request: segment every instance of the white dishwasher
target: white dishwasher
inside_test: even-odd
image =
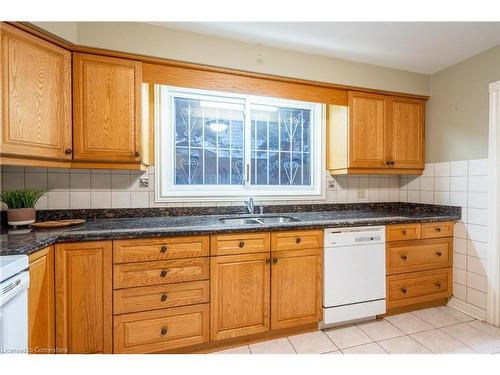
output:
[[[386,313],[385,254],[385,226],[373,226],[371,227],[355,227],[328,229],[324,229],[324,265],[323,326],[335,325],[345,322],[370,318]]]

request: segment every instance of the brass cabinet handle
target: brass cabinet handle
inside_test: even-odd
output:
[[[278,260],[277,258],[273,258],[272,262],[273,260],[273,264],[275,264],[279,261]]]
[[[390,165],[390,161],[385,161],[385,163],[384,161],[385,165],[389,166]]]
[[[162,270],[160,274],[160,278],[161,276],[162,278],[166,277],[167,273],[167,271],[166,270]]]
[[[407,230],[402,230],[402,234],[405,235],[407,234]]]
[[[239,244],[239,248],[243,248],[245,246],[245,242],[244,241],[240,241]]]
[[[300,244],[301,242],[301,238],[299,237],[297,237],[295,241],[297,243],[295,244]]]
[[[265,263],[268,264],[269,264],[271,260],[269,259],[265,259]]]
[[[395,161],[390,161],[390,165],[393,166],[395,163]]]
[[[402,286],[401,291],[402,293],[406,294],[407,293],[407,289],[403,287]]]
[[[405,255],[401,255],[401,259],[403,260],[407,260],[407,256]]]
[[[436,282],[435,285],[437,288],[441,288],[442,284],[440,282]]]
[[[166,245],[162,245],[164,246],[161,246],[160,251],[161,253],[165,253],[167,251],[168,247]]]
[[[439,250],[438,252],[437,250],[436,255],[440,257],[442,254]]]
[[[161,336],[165,336],[167,333],[167,328],[165,327],[163,328],[162,328],[161,332]]]
[[[67,149],[64,151],[66,155],[71,155],[72,153],[72,149],[68,149],[70,148]]]
[[[168,297],[167,294],[162,294],[161,298],[161,302],[165,302],[166,301]]]
[[[141,153],[137,151],[134,153],[135,157],[140,157],[141,155]]]
[[[438,232],[441,232],[441,228],[439,227],[435,227],[437,228],[433,228]]]

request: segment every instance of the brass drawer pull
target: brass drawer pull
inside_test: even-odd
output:
[[[401,259],[403,260],[407,260],[407,256],[405,255],[401,255]]]
[[[441,228],[440,227],[435,227],[437,228],[433,228],[436,230],[434,231],[441,232]]]
[[[166,327],[162,328],[161,332],[161,336],[165,336],[167,333],[168,332]]]
[[[275,264],[279,261],[278,260],[277,258],[273,258],[272,262],[273,260],[273,264]]]
[[[402,293],[406,294],[407,293],[407,289],[403,287],[400,289]]]
[[[161,298],[161,302],[165,302],[166,301],[168,297],[167,294],[162,294]]]
[[[167,272],[166,270],[162,270],[160,274],[160,278],[161,277],[163,278],[167,276]]]
[[[162,247],[161,245],[160,251],[161,253],[165,253],[168,249],[169,248],[165,245],[163,245]]]
[[[436,254],[439,258],[440,257],[442,256],[442,253],[439,251],[437,251]]]
[[[239,248],[243,248],[245,246],[245,242],[244,241],[240,241],[239,244]]]
[[[299,237],[297,237],[295,242],[297,243],[295,244],[300,244],[301,242],[301,238]]]
[[[402,230],[402,234],[405,235],[407,234],[407,230]]]
[[[436,282],[435,285],[437,288],[441,288],[442,284],[440,282]]]
[[[265,262],[267,264],[269,264],[271,260],[270,259],[266,259]]]

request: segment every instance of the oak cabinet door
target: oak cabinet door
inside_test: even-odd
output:
[[[60,47],[6,24],[0,24],[1,44],[0,50],[1,54],[1,122],[0,149],[2,155],[58,160],[71,160],[70,150],[67,155],[66,150],[72,149],[71,68],[71,53]]]
[[[94,242],[86,242],[57,244],[55,249],[56,289],[56,345],[59,353],[112,353],[112,246],[111,241],[96,241]]]
[[[268,331],[270,326],[270,253],[265,253],[245,255],[223,256],[211,257],[211,340],[217,340],[254,334]]]
[[[394,161],[393,168],[424,168],[424,102],[416,99],[393,97],[391,101],[391,145],[392,161]]]
[[[138,61],[80,53],[74,53],[73,63],[74,81],[74,161],[141,162],[140,104],[141,100],[142,63]]]
[[[355,168],[387,168],[386,163],[389,159],[387,144],[388,132],[387,133],[388,111],[388,97],[381,95],[349,91],[349,96],[349,166]]]
[[[53,354],[55,346],[55,316],[54,293],[54,252],[53,245],[44,249],[38,251],[30,256],[29,272],[30,280],[30,285],[28,291],[28,310],[29,332],[29,349],[31,354]]]
[[[303,325],[320,321],[322,316],[322,252],[320,248],[311,250],[303,250],[276,252],[272,253],[271,288],[271,326],[273,330]]]

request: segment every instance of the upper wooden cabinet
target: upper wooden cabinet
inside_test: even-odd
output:
[[[348,106],[331,105],[329,109],[328,160],[328,168],[332,174],[356,173],[361,174],[421,174],[424,167],[424,100],[360,92],[349,91]]]
[[[144,161],[143,154],[141,127],[141,101],[142,63],[138,61],[81,53],[73,53],[74,112],[74,162],[125,163],[140,163]]]
[[[24,164],[31,165],[26,160],[32,159],[43,160],[53,165],[58,162],[71,160],[72,137],[71,94],[71,53],[67,50],[6,24],[0,23],[1,43],[1,115],[0,154],[3,160],[25,160]]]

